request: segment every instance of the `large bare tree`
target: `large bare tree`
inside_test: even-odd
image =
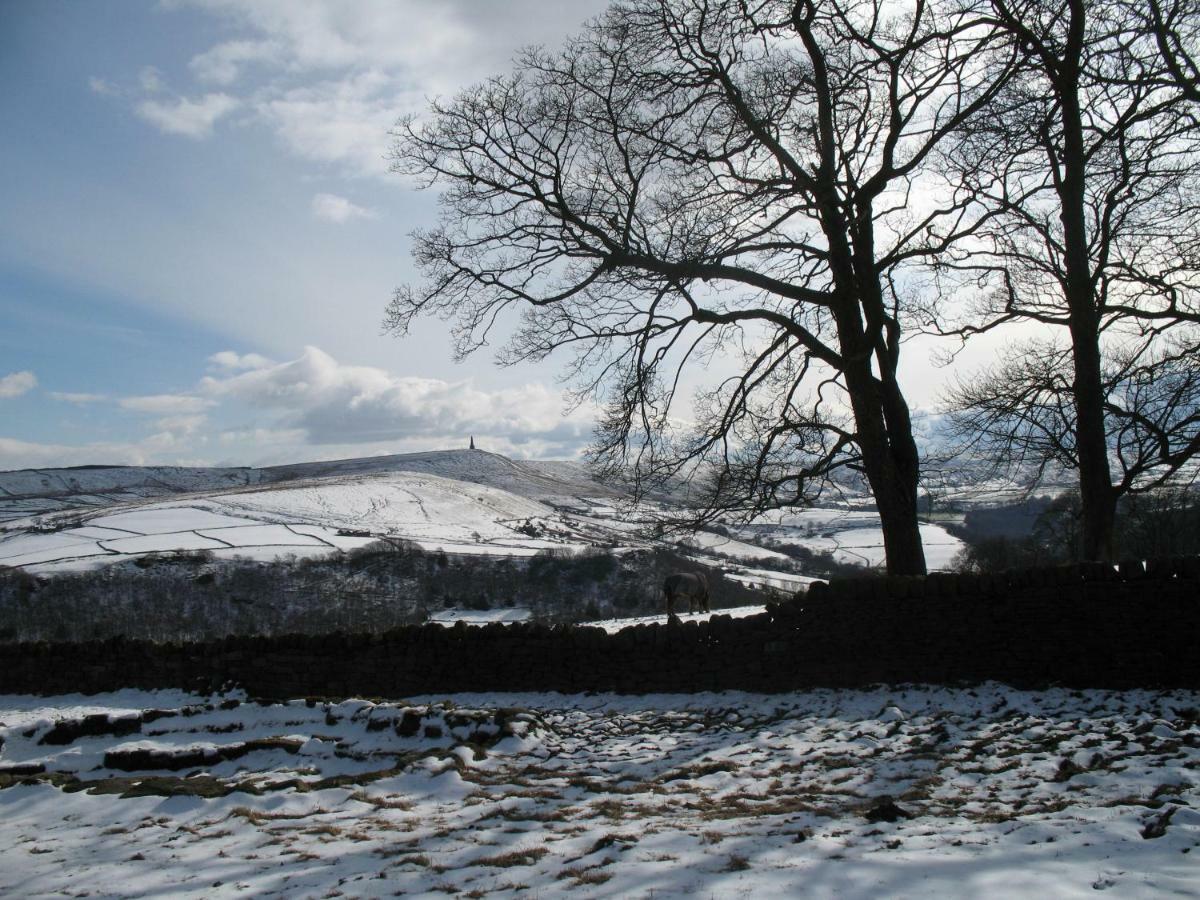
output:
[[[458,353],[480,348],[509,309],[522,309],[522,322],[501,361],[533,360],[572,347],[579,386],[608,402],[593,451],[599,461],[653,480],[696,475],[699,515],[744,514],[806,502],[840,470],[859,472],[871,487],[882,522],[888,570],[896,574],[926,571],[917,518],[919,460],[907,401],[898,376],[904,328],[925,309],[917,274],[986,219],[969,193],[933,171],[934,150],[989,105],[1007,76],[1012,52],[975,18],[919,0],[900,15],[887,0],[744,2],[736,0],[633,0],[618,4],[560,52],[530,51],[511,74],[478,86],[397,127],[396,170],[442,188],[440,224],[416,234],[414,256],[426,280],[398,290],[388,312],[388,325],[402,334],[416,315],[439,314],[455,320]],[[677,398],[689,373],[710,366],[729,374],[685,410]]]
[[[993,105],[994,115],[973,120],[949,158],[995,214],[956,266],[991,285],[972,323],[958,332],[968,334],[1021,320],[1049,326],[1049,343],[1031,343],[950,396],[962,426],[1010,460],[1067,464],[1078,471],[1082,514],[1082,557],[1111,559],[1117,497],[1134,486],[1176,473],[1197,450],[1195,414],[1179,398],[1164,405],[1145,386],[1188,382],[1195,364],[1193,324],[1200,320],[1197,241],[1200,222],[1196,106],[1188,99],[1187,68],[1196,22],[1182,0],[1157,0],[1149,11],[1140,0],[979,0],[966,7],[993,22],[1023,54],[1021,69]],[[1154,15],[1170,23],[1157,30]],[[1123,470],[1114,477],[1113,459]]]

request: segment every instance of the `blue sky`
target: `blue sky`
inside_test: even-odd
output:
[[[518,457],[572,457],[592,434],[588,408],[565,414],[555,359],[536,367],[497,368],[486,352],[455,365],[445,324],[425,321],[405,341],[380,334],[383,311],[394,288],[413,279],[407,234],[436,215],[436,195],[417,191],[387,169],[388,130],[402,114],[424,111],[428,100],[506,70],[517,49],[533,43],[556,45],[604,7],[604,1],[374,0],[0,0],[0,303],[0,469],[97,463],[253,465],[462,446],[472,433],[481,446]],[[928,407],[943,376],[927,352],[908,350],[905,363],[910,402]]]
[[[601,2],[311,2],[307,0],[128,0],[99,3],[0,0],[0,115],[0,392],[0,469],[89,463],[256,464],[458,445],[474,432],[484,446],[522,456],[573,456],[591,433],[586,411],[565,417],[553,366],[498,369],[486,355],[454,365],[444,325],[430,321],[405,341],[379,334],[383,310],[395,286],[411,279],[407,233],[435,216],[436,199],[387,172],[388,129],[400,115],[424,109],[426,97],[448,93],[506,68],[514,52],[528,43],[556,44],[604,6]]]

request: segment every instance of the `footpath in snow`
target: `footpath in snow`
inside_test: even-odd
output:
[[[491,694],[415,698],[399,703],[293,701],[260,705],[243,697],[131,692],[91,697],[0,697],[0,896],[181,897],[568,896],[591,897],[1063,897],[1200,896],[1200,692],[1021,691],[988,684],[974,689],[903,687],[764,695],[721,693],[637,697]]]

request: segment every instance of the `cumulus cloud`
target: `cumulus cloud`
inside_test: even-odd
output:
[[[540,384],[493,390],[478,389],[472,382],[397,375],[380,368],[343,364],[317,347],[308,347],[298,358],[278,363],[257,355],[223,351],[209,357],[209,375],[201,379],[194,391],[125,397],[59,392],[51,396],[69,404],[105,403],[132,414],[114,419],[132,433],[120,440],[71,446],[0,437],[0,469],[88,464],[169,465],[195,464],[208,449],[218,454],[217,464],[258,465],[464,447],[472,434],[481,448],[519,458],[574,458],[590,439],[594,410],[585,407],[565,415],[561,392]]]
[[[354,444],[415,438],[460,437],[473,433],[503,436],[515,445],[524,440],[547,440],[556,444],[585,442],[592,422],[584,410],[564,418],[562,395],[539,384],[490,392],[478,390],[469,382],[454,382],[411,376],[396,376],[379,368],[344,365],[316,347],[307,347],[299,359],[225,378],[208,377],[201,383],[201,392],[212,398],[240,400],[260,409],[277,411],[280,427],[301,429],[310,444]]]
[[[165,133],[184,136],[195,139],[202,139],[211,135],[216,121],[239,107],[241,101],[225,93],[211,93],[194,100],[184,97],[164,101],[145,100],[136,107],[137,114]]]
[[[294,0],[177,0],[173,5],[199,7],[255,34],[255,38],[237,38],[217,45],[193,59],[193,71],[235,80],[238,67],[241,63],[277,60],[293,70],[325,70],[359,66],[424,66],[444,59],[450,54],[461,53],[463,45],[474,45],[482,38],[454,2],[432,4],[419,0],[359,0],[355,3],[301,2]]]
[[[376,214],[373,210],[359,206],[346,198],[337,195],[325,193],[318,193],[313,197],[312,208],[314,216],[319,219],[337,224],[343,224],[353,219],[364,218],[375,218]]]
[[[353,3],[314,0],[162,0],[166,7],[193,7],[221,20],[222,30],[233,35],[192,57],[188,67],[197,81],[237,94],[248,112],[273,130],[288,150],[303,159],[335,166],[352,175],[386,175],[389,131],[400,114],[423,110],[427,96],[446,95],[504,69],[519,48],[536,43],[556,44],[605,7],[607,0],[576,0],[567,4],[546,4],[540,0],[513,0],[499,5],[462,0],[429,3],[424,0],[357,0]],[[189,135],[199,137],[212,131],[200,121]],[[184,109],[154,109],[155,115],[166,111],[181,120]]]
[[[274,40],[232,40],[217,45],[191,59],[188,66],[199,80],[228,87],[237,80],[244,65],[248,63],[267,63],[277,61],[283,57],[283,44]]]
[[[33,389],[37,384],[37,379],[33,372],[26,370],[9,374],[0,378],[0,399],[13,398],[24,394]]]
[[[195,434],[208,422],[208,416],[201,414],[164,417],[156,421],[155,426],[164,432],[186,436]]]
[[[40,468],[95,464],[136,465],[146,464],[148,458],[145,449],[133,443],[95,443],[73,446],[49,443],[28,442],[0,436],[0,471],[28,468]]]
[[[107,96],[111,97],[118,96],[122,93],[114,84],[102,78],[94,76],[89,78],[89,88],[92,92],[102,96]]]
[[[108,398],[105,395],[92,393],[80,392],[49,392],[52,399],[77,405],[85,405],[102,402]]]
[[[273,361],[256,353],[251,353],[240,355],[232,351],[221,351],[208,357],[208,362],[213,366],[225,370],[233,371],[259,369],[274,365]]]
[[[139,82],[143,91],[150,93],[155,93],[161,91],[166,87],[160,71],[155,66],[144,66],[139,73]]]
[[[254,107],[258,116],[270,127],[293,154],[310,161],[331,164],[351,175],[385,175],[388,171],[388,133],[398,116],[397,101],[398,90],[389,75],[373,70],[334,80],[328,80],[269,93],[259,98]]]
[[[122,398],[119,402],[119,406],[126,410],[163,416],[194,415],[214,406],[214,401],[203,397],[183,394],[160,394]]]

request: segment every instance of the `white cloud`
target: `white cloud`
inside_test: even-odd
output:
[[[0,378],[0,399],[13,398],[24,394],[33,389],[38,384],[37,379],[33,372],[26,370],[9,374]]]
[[[329,80],[264,95],[255,105],[255,111],[274,131],[291,153],[310,161],[337,165],[351,175],[385,175],[389,169],[387,154],[390,142],[388,133],[402,110],[397,107],[398,90],[387,75],[378,71],[368,71],[340,80]]]
[[[379,368],[343,365],[316,347],[308,347],[299,359],[225,378],[205,378],[200,391],[213,398],[241,400],[263,410],[274,411],[280,416],[274,427],[301,429],[311,444],[356,444],[417,438],[457,438],[474,433],[502,436],[513,444],[538,440],[564,446],[578,447],[590,436],[591,419],[586,410],[564,417],[562,395],[539,384],[491,392],[481,391],[468,382],[451,382],[429,378],[396,376]]]
[[[201,139],[211,135],[215,122],[240,106],[239,100],[224,93],[210,93],[196,100],[181,97],[168,101],[145,100],[136,107],[137,114],[166,133]]]
[[[240,355],[232,351],[221,351],[208,357],[208,362],[218,368],[231,371],[265,368],[274,365],[273,361],[259,354],[251,353]]]
[[[339,166],[348,174],[380,176],[387,174],[388,131],[401,114],[423,110],[427,96],[451,94],[462,87],[506,69],[518,48],[535,43],[556,44],[605,7],[607,0],[575,0],[566,4],[546,4],[540,0],[510,0],[502,4],[479,3],[474,0],[357,0],[352,4],[325,0],[163,0],[166,7],[193,7],[220,19],[225,30],[235,34],[192,57],[188,67],[199,82],[233,90],[252,67],[257,78],[239,91],[244,106],[275,131],[288,150],[306,160]]]
[[[154,66],[144,66],[139,73],[139,82],[143,91],[150,93],[159,92],[165,88],[165,84],[163,80],[161,72]]]
[[[206,60],[195,65],[201,71],[213,70],[228,76],[228,68],[208,61],[214,57],[235,66],[242,62],[275,58],[291,69],[305,71],[363,66],[421,66],[435,63],[461,51],[464,44],[473,45],[482,37],[454,3],[428,3],[423,0],[358,0],[354,3],[333,3],[310,0],[182,0],[176,3],[206,10],[255,33],[255,39],[228,41],[199,55]]]
[[[191,415],[202,412],[214,405],[214,401],[198,396],[179,394],[162,394],[158,395],[137,396],[124,398],[119,401],[119,406],[127,410],[163,416],[174,416]]]
[[[80,392],[49,392],[52,399],[77,405],[84,405],[101,402],[107,399],[106,395],[92,393]]]
[[[89,88],[92,92],[102,96],[118,96],[122,92],[114,84],[104,79],[95,76],[89,77]]]
[[[312,210],[315,217],[321,220],[338,224],[342,224],[356,218],[376,218],[377,214],[373,210],[359,206],[348,199],[337,195],[325,193],[318,193],[312,199]]]
[[[205,451],[219,452],[216,465],[263,465],[464,447],[472,434],[480,448],[520,458],[575,458],[591,436],[593,410],[583,409],[564,416],[562,394],[541,384],[486,391],[469,382],[397,375],[377,367],[344,365],[318,348],[308,347],[299,358],[277,364],[258,355],[221,351],[208,359],[211,374],[201,380],[195,391],[115,398],[97,394],[55,392],[54,399],[77,404],[106,402],[139,418],[116,416],[110,425],[116,429],[122,421],[131,433],[109,441],[70,446],[0,437],[0,469],[88,464],[181,465],[202,463]]]
[[[107,464],[120,465],[147,465],[148,457],[146,449],[134,443],[93,443],[76,446],[29,442],[4,437],[0,437],[0,471],[27,468],[41,468],[80,465]]]
[[[266,63],[279,60],[283,55],[282,44],[272,40],[233,40],[219,44],[196,56],[189,63],[189,68],[199,80],[224,86],[232,85],[240,75],[241,67],[247,63]]]
[[[198,432],[208,422],[208,416],[201,414],[185,415],[164,417],[155,422],[155,426],[165,432],[174,435],[190,436]]]

